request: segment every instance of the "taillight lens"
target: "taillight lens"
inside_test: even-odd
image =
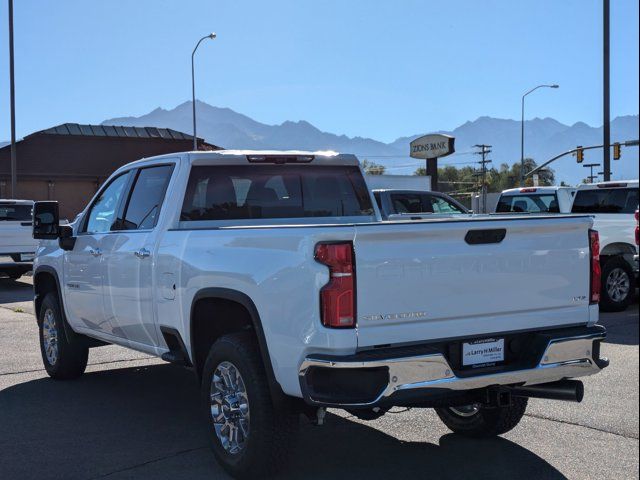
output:
[[[639,214],[639,210],[636,210],[635,213],[636,226],[635,229],[635,242],[637,246],[640,246],[640,237]]]
[[[315,246],[315,260],[329,267],[330,281],[320,290],[321,319],[323,326],[333,328],[355,328],[356,324],[355,289],[355,276],[353,246],[349,241],[344,243],[320,243]]]
[[[589,239],[591,263],[590,284],[590,304],[598,304],[600,300],[601,282],[600,250],[599,233],[595,230],[589,230]]]

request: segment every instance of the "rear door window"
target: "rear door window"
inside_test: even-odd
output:
[[[531,194],[527,195],[502,195],[497,205],[496,212],[501,213],[560,213],[559,206],[556,194]]]
[[[173,169],[172,165],[157,166],[144,168],[139,170],[127,204],[125,208],[124,218],[118,225],[118,230],[138,230],[151,229],[156,225],[160,210],[171,175]]]
[[[355,167],[247,165],[243,166],[193,166],[191,172],[181,214],[181,222],[212,220],[238,220],[319,217],[356,217],[374,215],[369,193],[359,169]]]
[[[634,213],[638,207],[639,197],[638,188],[610,188],[606,189],[599,189],[579,190],[576,194],[572,209],[572,213]]]

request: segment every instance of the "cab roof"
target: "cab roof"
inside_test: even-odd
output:
[[[638,188],[639,184],[638,178],[634,180],[620,180],[603,182],[599,182],[591,184],[583,184],[578,187],[578,190],[590,190],[608,188]]]
[[[508,189],[503,191],[501,195],[518,195],[522,193],[537,193],[541,194],[546,193],[555,193],[559,191],[575,191],[577,187],[565,186],[540,186],[538,187],[523,187]]]
[[[286,163],[297,164],[347,166],[358,166],[359,162],[356,155],[326,150],[322,151],[287,150],[217,150],[213,151],[192,151],[172,153],[140,159],[123,166],[119,170],[158,161],[164,161],[179,158],[194,165],[231,165],[264,164],[282,164]]]

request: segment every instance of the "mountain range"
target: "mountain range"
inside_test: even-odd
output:
[[[278,125],[267,125],[228,108],[221,108],[197,101],[198,135],[210,143],[229,149],[277,149],[332,150],[351,153],[386,166],[389,174],[411,174],[421,162],[408,156],[409,141],[427,132],[401,137],[389,144],[369,138],[351,137],[321,131],[307,121],[286,121]],[[491,160],[496,167],[503,163],[512,164],[520,159],[520,121],[483,116],[463,124],[451,131],[442,131],[456,138],[456,154],[441,159],[440,165],[453,164],[459,166],[475,162],[480,158],[472,153],[474,144],[492,144]],[[536,118],[525,122],[525,155],[541,163],[561,152],[581,146],[602,144],[602,129],[579,122],[569,126],[550,118]],[[144,115],[107,119],[102,124],[164,127],[186,132],[192,132],[192,102],[185,102],[170,110],[158,108]],[[612,162],[612,178],[638,178],[638,147],[623,147],[621,160]],[[639,115],[616,117],[611,124],[611,142],[639,139]],[[577,164],[573,157],[564,157],[551,165],[555,171],[558,182],[562,180],[572,184],[578,183],[588,175],[588,170]],[[585,163],[602,163],[602,150],[585,151]]]

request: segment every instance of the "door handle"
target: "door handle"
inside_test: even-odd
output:
[[[91,248],[90,247],[89,252],[92,256],[97,257],[103,254],[100,248],[96,248],[96,249]]]
[[[150,256],[150,251],[145,248],[141,248],[141,249],[133,253],[139,258],[142,259]]]

